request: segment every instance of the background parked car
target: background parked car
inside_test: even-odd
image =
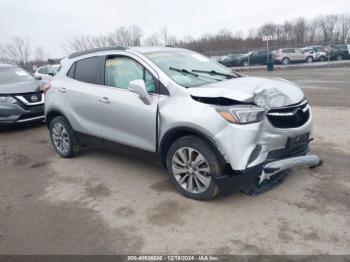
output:
[[[44,121],[44,97],[41,88],[45,83],[45,81],[37,81],[28,73],[21,68],[13,65],[4,64],[0,64],[0,127],[9,126],[15,124],[21,124],[31,122]]]
[[[237,64],[236,58],[240,56],[242,56],[242,54],[231,54],[229,55],[228,55],[222,59],[218,61],[220,63],[228,67],[239,66],[239,64]]]
[[[47,65],[49,66],[44,66],[37,68],[34,74],[34,77],[39,80],[51,80],[53,77],[57,72],[51,65]]]
[[[261,49],[263,50],[256,50],[240,55],[232,55],[228,57],[224,60],[219,62],[226,66],[239,66],[258,65],[262,65],[266,64],[268,59],[267,54],[267,50],[265,49]],[[271,53],[270,55],[270,59],[272,59]]]
[[[55,69],[56,72],[58,72],[61,67],[61,65],[59,64],[55,64],[51,66],[53,67],[51,68]]]
[[[308,52],[312,52],[312,50],[315,54],[314,57],[316,61],[320,61],[322,62],[327,60],[327,51],[324,47],[320,46],[310,46],[302,48],[302,50]]]
[[[312,63],[315,59],[315,52],[313,51],[302,51],[301,49],[297,48],[285,48],[283,49],[279,49],[273,52],[273,58],[275,62],[285,64],[285,65],[290,63],[299,62],[305,62]]]
[[[347,45],[331,45],[333,46],[328,46],[327,49],[329,53],[330,59],[333,60],[337,60],[350,59],[349,49],[348,49]]]

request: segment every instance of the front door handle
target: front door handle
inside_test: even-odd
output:
[[[63,93],[67,93],[67,89],[65,87],[61,87],[60,86],[59,91]]]
[[[106,104],[110,104],[110,102],[108,98],[106,97],[102,97],[99,101]]]

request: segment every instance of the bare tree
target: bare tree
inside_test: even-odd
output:
[[[323,39],[325,42],[329,42],[334,41],[335,30],[337,25],[338,20],[338,16],[336,15],[329,15],[325,16],[319,17],[318,22],[319,25],[322,33],[323,35]]]
[[[28,39],[17,37],[13,37],[10,42],[6,44],[1,48],[2,50],[1,52],[3,57],[2,59],[16,64],[20,66],[24,66],[29,60],[31,52]]]
[[[131,45],[134,46],[140,46],[141,44],[141,38],[143,35],[142,29],[139,26],[133,25],[129,27],[130,37],[131,35]]]
[[[132,26],[126,27],[120,27],[113,33],[108,36],[109,45],[114,46],[118,45],[123,46],[138,46],[141,44],[142,30],[140,27],[133,25]]]
[[[34,52],[34,57],[35,61],[43,61],[47,59],[47,55],[45,53],[44,49],[40,46],[36,48]]]
[[[340,40],[343,41],[347,41],[350,36],[350,14],[343,14],[339,16],[339,20],[340,34]]]
[[[147,37],[144,41],[144,45],[151,46],[157,46],[161,45],[160,37],[158,33],[153,33],[153,34]]]
[[[200,38],[186,37],[180,40],[170,34],[166,26],[161,27],[160,31],[149,35],[143,38],[142,29],[136,25],[119,27],[115,32],[98,36],[76,36],[70,39],[65,46],[66,52],[71,52],[85,50],[90,48],[121,45],[124,46],[137,46],[142,44],[151,46],[168,45],[178,46],[209,54],[215,52],[230,53],[246,52],[249,50],[263,47],[262,35],[274,35],[275,39],[271,43],[272,46],[277,47],[298,45],[316,43],[338,43],[349,38],[350,34],[350,14],[342,15],[324,15],[312,20],[308,20],[302,17],[292,20],[287,20],[283,23],[278,24],[270,22],[264,24],[258,28],[250,28],[246,37],[242,30],[234,33],[228,29],[222,29],[215,34],[203,34]]]
[[[294,29],[294,34],[295,40],[297,44],[304,43],[306,38],[307,28],[307,23],[305,18],[300,17],[295,20]]]

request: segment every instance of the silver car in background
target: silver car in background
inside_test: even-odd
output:
[[[54,76],[56,75],[57,71],[50,65],[45,65],[47,66],[42,66],[36,69],[34,73],[34,77],[38,80],[44,80],[51,81]]]
[[[183,194],[194,199],[204,200],[212,198],[220,192],[225,195],[238,190],[252,191],[257,190],[279,179],[285,170],[299,165],[316,166],[321,160],[315,155],[308,154],[312,128],[312,116],[310,107],[301,90],[295,84],[282,79],[269,79],[242,76],[200,54],[184,49],[160,47],[142,47],[132,48],[114,47],[75,53],[61,61],[62,68],[45,89],[45,113],[53,146],[59,155],[66,158],[74,157],[82,146],[93,144],[104,148],[129,149],[136,148],[140,151],[157,156],[167,171],[176,189]]]
[[[311,63],[315,61],[316,59],[316,53],[312,50],[304,50],[297,48],[282,48],[284,49],[279,49],[272,52],[273,58],[275,62],[280,63],[286,65],[291,63],[300,62],[304,62]]]

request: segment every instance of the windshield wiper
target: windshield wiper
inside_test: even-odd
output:
[[[192,72],[203,73],[209,74],[212,75],[216,75],[223,76],[227,78],[235,78],[236,76],[229,74],[221,73],[214,70],[209,71],[205,70],[199,70],[193,69]]]
[[[218,79],[202,75],[197,74],[193,72],[195,70],[190,71],[186,69],[181,69],[170,67],[169,66],[169,70],[170,70],[178,72],[185,74],[187,74],[191,76],[198,78],[200,80],[207,82],[208,81],[202,80],[204,79],[200,79],[197,77],[202,77],[207,78],[213,80],[220,81],[222,80]]]
[[[191,75],[196,77],[200,76],[199,75],[189,71],[186,69],[180,69],[172,67],[169,67],[169,71],[170,70],[182,73]]]

